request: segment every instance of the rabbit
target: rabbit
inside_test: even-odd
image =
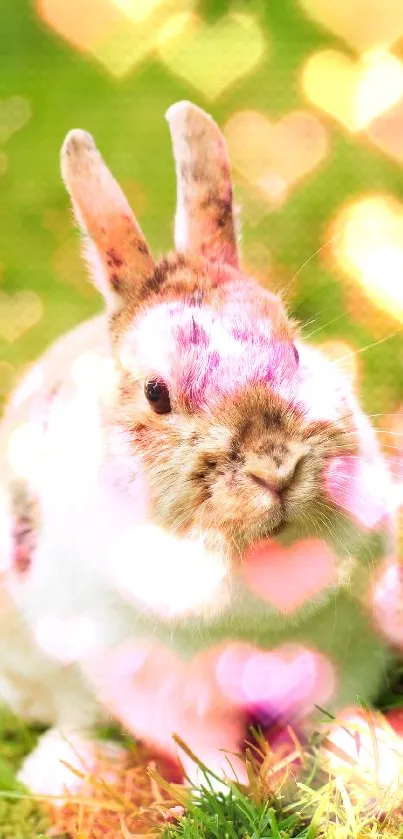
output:
[[[384,567],[396,568],[394,515],[390,479],[373,428],[361,409],[347,374],[301,337],[281,298],[241,270],[238,223],[233,203],[230,165],[225,139],[213,119],[196,105],[183,100],[166,111],[178,177],[174,252],[156,260],[126,199],[86,130],[71,130],[60,152],[62,173],[84,241],[84,253],[94,282],[105,300],[106,310],[62,337],[29,370],[8,401],[0,432],[0,698],[24,719],[49,726],[18,775],[33,791],[57,794],[75,782],[60,759],[93,761],[92,730],[112,717],[131,733],[180,760],[191,783],[200,772],[187,753],[178,753],[176,733],[219,778],[246,779],[241,751],[251,717],[270,725],[282,720],[310,731],[323,707],[331,714],[361,699],[374,700],[395,657],[395,648],[379,617],[376,594]]]

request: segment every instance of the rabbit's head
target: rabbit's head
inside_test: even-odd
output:
[[[175,229],[176,252],[156,262],[123,193],[105,165],[89,133],[73,130],[67,137],[62,150],[62,171],[78,220],[86,238],[86,250],[96,284],[106,299],[118,383],[110,432],[119,435],[128,481],[142,472],[151,518],[170,531],[184,533],[196,529],[218,533],[241,551],[254,540],[265,538],[293,523],[322,516],[335,500],[343,506],[340,488],[362,444],[362,430],[367,427],[349,386],[337,367],[299,339],[296,325],[288,318],[281,299],[244,274],[240,266],[232,198],[231,177],[225,141],[213,120],[195,105],[181,101],[167,112],[176,163],[178,190]],[[342,464],[341,472],[334,471],[334,463]]]

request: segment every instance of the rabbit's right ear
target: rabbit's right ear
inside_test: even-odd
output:
[[[116,312],[129,302],[133,305],[141,296],[142,285],[154,274],[155,264],[143,234],[120,187],[106,166],[90,134],[81,130],[73,130],[66,136],[61,153],[61,163],[62,175],[72,201],[77,220],[83,232],[88,239],[86,255],[94,274],[94,281],[105,298],[110,312]]]
[[[176,166],[177,180],[177,206],[175,222],[175,243],[178,250],[239,267],[239,263],[236,222],[233,204],[232,191],[231,171],[226,142],[217,124],[205,111],[188,101],[181,101],[170,107],[166,113],[171,135]]]

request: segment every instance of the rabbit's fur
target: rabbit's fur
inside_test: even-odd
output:
[[[315,703],[334,711],[360,696],[368,702],[377,694],[389,659],[388,642],[376,624],[374,587],[384,559],[393,557],[393,527],[388,478],[373,430],[360,409],[350,384],[333,363],[301,340],[280,299],[240,271],[227,146],[214,122],[197,107],[184,101],[167,112],[177,169],[176,253],[155,262],[126,200],[86,132],[70,131],[62,149],[62,173],[86,241],[86,253],[96,284],[106,299],[107,313],[82,325],[56,343],[30,371],[10,400],[1,430],[0,563],[0,693],[18,715],[50,724],[68,737],[112,714],[131,731],[170,752],[176,731],[200,757],[216,769],[232,773],[221,750],[239,751],[250,711],[296,723],[311,718]],[[34,787],[48,789],[31,757],[21,777]],[[38,756],[58,758],[57,738],[53,730],[39,746]],[[242,765],[232,756],[231,763],[242,776]]]

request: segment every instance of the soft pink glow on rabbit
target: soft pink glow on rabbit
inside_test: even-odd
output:
[[[214,686],[214,650],[199,656],[190,662],[176,657],[173,652],[155,642],[139,641],[126,643],[96,660],[87,669],[89,676],[97,686],[106,708],[120,719],[127,728],[171,754],[176,755],[176,747],[172,739],[172,732],[178,732],[191,748],[198,748],[198,756],[212,758],[214,751],[214,737],[219,736],[224,748],[231,742],[231,748],[238,741],[241,746],[243,731],[243,716],[233,711],[228,702]],[[212,716],[217,715],[216,725],[207,730],[204,721]],[[222,755],[221,765],[226,762]]]
[[[327,465],[325,475],[325,488],[330,500],[348,513],[363,527],[369,529],[375,528],[385,516],[394,512],[393,487],[389,476],[385,471],[384,464],[380,457],[368,463],[363,459],[341,456],[332,458]]]
[[[367,605],[371,612],[378,628],[399,650],[403,650],[403,617],[401,591],[403,576],[403,570],[401,562],[397,563],[394,557],[388,557],[382,564],[374,578],[369,589],[366,593]]]
[[[238,311],[242,301],[232,302],[231,296],[226,304],[224,295],[219,308],[207,305],[202,308],[179,303],[169,303],[160,305],[141,316],[135,328],[122,338],[121,358],[124,366],[134,373],[158,375],[168,383],[173,397],[187,400],[191,410],[212,407],[224,397],[239,392],[250,382],[267,382],[274,386],[287,383],[290,395],[296,390],[297,363],[292,342],[277,339],[273,334],[272,322],[267,318],[257,322],[252,320],[254,312]]]

